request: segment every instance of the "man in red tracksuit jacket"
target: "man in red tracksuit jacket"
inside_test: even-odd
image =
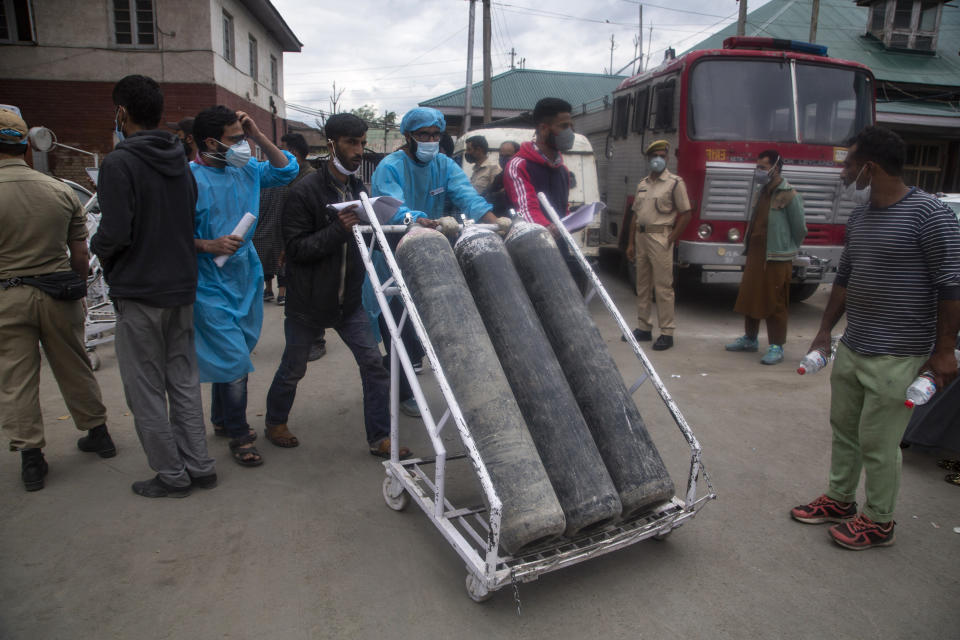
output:
[[[537,193],[541,191],[561,218],[568,213],[569,172],[563,162],[562,152],[567,151],[574,146],[574,133],[570,104],[562,99],[547,97],[537,102],[533,112],[533,117],[536,128],[535,140],[522,143],[519,151],[507,164],[504,174],[503,183],[510,205],[522,219],[553,229],[553,225],[541,208]],[[581,268],[563,243],[559,241],[558,245],[578,285],[583,289],[585,281]]]

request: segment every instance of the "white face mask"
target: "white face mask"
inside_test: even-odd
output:
[[[225,155],[225,161],[230,165],[238,168],[246,166],[249,162],[252,156],[252,152],[248,141],[244,140],[229,147]]]
[[[770,171],[760,168],[756,168],[755,171],[755,178],[754,178],[757,188],[761,188],[767,185],[771,181]]]
[[[661,173],[666,167],[666,160],[659,156],[652,156],[649,161],[649,165],[651,172],[656,173]]]
[[[870,203],[871,189],[871,183],[863,188],[857,188],[857,182],[867,165],[864,165],[858,173],[855,179],[849,184],[844,186],[844,195],[858,205],[864,205]]]
[[[246,139],[231,146],[229,146],[219,141],[215,141],[222,147],[226,147],[226,152],[202,152],[202,156],[208,160],[214,160],[218,162],[224,162],[232,166],[240,168],[246,166],[251,158],[252,154],[249,144]]]
[[[331,156],[334,167],[341,173],[348,176],[354,175],[361,169],[359,164],[356,169],[351,171],[346,169],[337,156],[335,149],[336,149],[334,141],[328,139],[328,144],[331,152]]]

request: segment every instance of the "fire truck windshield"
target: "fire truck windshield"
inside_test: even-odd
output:
[[[872,123],[871,97],[872,91],[868,75],[858,69],[803,62],[798,62],[795,67],[797,92],[795,96],[792,65],[782,59],[704,59],[693,67],[690,82],[689,134],[692,139],[785,142],[800,142],[808,144],[841,145],[864,127]]]

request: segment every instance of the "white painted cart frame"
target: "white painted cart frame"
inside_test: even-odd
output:
[[[114,341],[115,335],[116,313],[108,294],[108,288],[99,259],[90,251],[89,268],[87,283],[87,295],[85,301],[85,322],[84,335],[85,345],[93,370],[99,369],[101,362],[96,350],[97,346]],[[88,235],[87,240],[88,245],[99,225],[101,215],[93,211],[99,204],[95,193],[84,205],[84,211]]]
[[[629,391],[633,393],[649,378],[690,447],[690,465],[685,498],[675,497],[644,514],[573,539],[562,539],[516,556],[504,554],[499,546],[502,505],[464,418],[389,245],[386,233],[405,233],[407,225],[381,226],[365,193],[360,199],[371,224],[354,226],[353,233],[392,340],[390,406],[391,428],[391,458],[384,462],[386,473],[382,491],[388,507],[402,511],[412,498],[467,565],[466,585],[469,596],[479,603],[504,586],[535,580],[542,574],[569,566],[628,546],[648,538],[661,539],[695,515],[709,500],[717,498],[701,460],[701,448],[694,434],[588,261],[542,194],[540,201],[592,284],[586,300],[598,294],[645,370]],[[419,407],[434,454],[400,461],[398,454],[400,438],[398,421],[400,375],[405,375]],[[399,334],[406,321],[412,323],[432,367],[446,407],[438,421],[429,406]],[[472,465],[484,495],[486,505],[457,507],[445,496],[447,462],[467,458]],[[440,435],[451,418],[463,443],[464,453],[449,454]],[[381,283],[371,260],[374,248],[381,250],[392,275]],[[400,295],[406,307],[400,318],[394,318],[387,303],[387,296]],[[697,483],[702,473],[708,492],[698,498]],[[368,245],[362,235],[373,232]]]

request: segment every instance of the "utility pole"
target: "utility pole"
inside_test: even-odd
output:
[[[610,65],[608,69],[608,74],[613,76],[613,54],[615,47],[615,39],[614,34],[611,34],[610,43]]]
[[[737,36],[745,36],[745,28],[748,9],[747,8],[747,0],[739,0],[739,16],[737,26]]]
[[[470,130],[471,120],[472,98],[472,83],[473,61],[474,38],[475,22],[475,0],[470,0],[469,10],[468,33],[468,48],[465,97],[465,108],[462,133],[465,133]]]
[[[510,55],[511,58],[510,69],[514,71],[515,67],[514,61],[516,53],[514,48],[511,48]]]
[[[491,122],[492,118],[492,99],[491,76],[492,61],[491,56],[491,0],[483,0],[483,110],[483,120],[485,124]]]
[[[638,59],[637,68],[638,72],[643,70],[643,5],[639,4],[639,24],[637,53]]]
[[[811,43],[815,43],[816,41],[820,0],[813,0],[812,7],[809,41]]]

